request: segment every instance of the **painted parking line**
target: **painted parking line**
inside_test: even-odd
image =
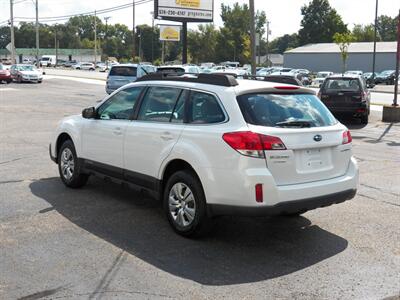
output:
[[[377,111],[382,112],[383,110],[383,106],[381,105],[371,105],[370,108],[370,110],[375,111]]]
[[[44,80],[60,79],[74,81],[84,83],[100,85],[104,86],[105,85],[105,81],[100,79],[94,79],[82,78],[65,76],[51,75],[44,75]]]
[[[7,88],[9,87],[4,88],[0,87],[0,90],[1,92],[6,91],[18,91],[18,89],[12,88]]]

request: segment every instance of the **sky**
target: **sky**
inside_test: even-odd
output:
[[[300,10],[303,5],[308,3],[311,0],[255,0],[255,6],[257,10],[262,10],[266,12],[267,17],[271,23],[270,28],[272,38],[293,33],[298,31],[300,27],[301,15]],[[48,17],[80,13],[92,11],[130,3],[130,0],[39,0],[39,17]],[[368,24],[373,22],[375,11],[375,0],[330,0],[331,6],[336,9],[350,29],[355,24]],[[35,17],[35,13],[34,0],[14,0],[15,4],[14,9],[14,17]],[[132,7],[122,10],[98,16],[101,17],[110,16],[109,23],[123,23],[132,29]],[[147,24],[151,25],[152,19],[153,3],[138,5],[136,9],[136,24]],[[398,14],[400,7],[400,0],[379,0],[379,14],[384,14],[393,17]],[[220,9],[221,4],[230,5],[236,2],[243,3],[248,3],[248,0],[214,0],[214,22],[216,26],[221,26]],[[0,0],[0,23],[5,20],[9,19],[9,0]],[[188,27],[196,28],[198,24],[194,23]],[[155,20],[155,24],[167,22]]]

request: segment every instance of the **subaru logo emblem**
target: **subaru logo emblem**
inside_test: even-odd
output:
[[[320,135],[315,135],[313,139],[315,140],[313,141],[320,142],[322,140],[322,136]]]

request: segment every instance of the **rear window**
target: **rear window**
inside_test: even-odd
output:
[[[360,91],[361,85],[360,86],[360,81],[357,79],[327,79],[324,84],[325,85],[321,88],[326,92],[345,91],[356,92]]]
[[[135,67],[122,66],[118,66],[116,67],[112,67],[110,71],[109,76],[123,76],[136,77],[137,75],[137,68]]]
[[[249,94],[238,97],[239,105],[246,122],[255,125],[271,127],[317,127],[330,126],[336,124],[337,122],[333,115],[315,95],[305,94]]]

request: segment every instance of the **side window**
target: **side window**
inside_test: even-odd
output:
[[[185,108],[185,101],[189,92],[188,90],[184,90],[181,94],[175,106],[173,113],[171,117],[171,122],[174,123],[182,123],[184,122]]]
[[[138,116],[138,120],[146,121],[163,122],[169,122],[172,116],[174,108],[181,91],[180,89],[165,87],[151,87],[146,94],[141,105]]]
[[[223,122],[225,120],[225,116],[217,100],[213,95],[205,93],[193,91],[192,90],[189,108],[189,123],[196,124],[207,124]]]
[[[113,96],[106,102],[100,107],[98,108],[97,112],[100,119],[105,120],[115,119],[124,120],[128,120],[133,113],[135,104],[137,101],[143,88],[141,87],[135,87],[133,88],[129,88],[122,90]]]

